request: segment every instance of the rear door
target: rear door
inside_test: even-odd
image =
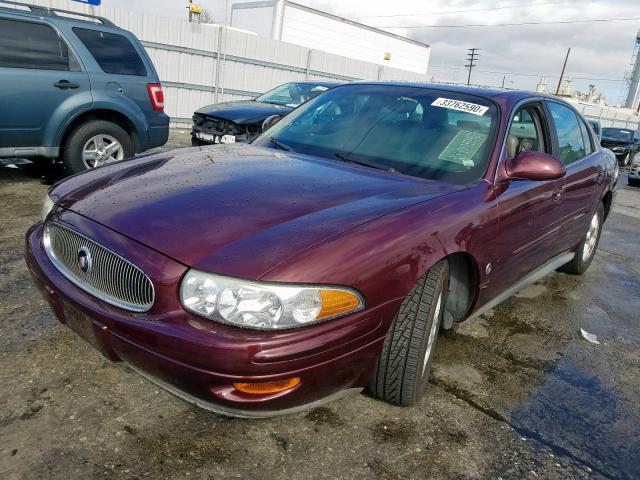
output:
[[[565,165],[568,170],[564,180],[564,193],[561,201],[562,221],[559,233],[560,247],[563,250],[571,249],[577,245],[585,234],[592,216],[599,201],[605,178],[605,173],[593,138],[583,119],[570,107],[556,101],[548,101],[547,106],[551,115],[556,139],[555,154]]]
[[[90,28],[78,27],[73,27],[73,32],[80,41],[80,48],[86,49],[96,103],[100,105],[102,101],[111,102],[115,99],[125,102],[128,109],[138,112],[143,112],[148,119],[154,112],[147,88],[147,83],[157,83],[157,76],[151,65],[147,66],[143,60],[144,52],[138,50],[139,44],[131,40],[125,31],[113,32],[108,27],[92,26]]]
[[[35,20],[24,20],[6,16],[0,16],[0,104],[2,113],[0,117],[0,148],[52,146],[55,135],[49,135],[45,140],[45,133],[49,125],[53,128],[63,123],[74,112],[91,104],[92,100],[89,79],[87,73],[83,71],[77,57],[67,43],[52,25]]]

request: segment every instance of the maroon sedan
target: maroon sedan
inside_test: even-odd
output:
[[[610,210],[618,173],[615,161],[602,150],[587,123],[570,105],[554,97],[530,93],[418,84],[356,83],[337,87],[311,100],[268,129],[251,144],[182,149],[105,166],[67,179],[51,188],[40,222],[27,233],[26,262],[58,318],[112,360],[122,362],[179,396],[205,408],[233,415],[255,417],[300,410],[366,388],[371,394],[394,404],[412,405],[424,394],[438,330],[481,313],[556,268],[575,275],[585,272],[593,259],[604,220]]]

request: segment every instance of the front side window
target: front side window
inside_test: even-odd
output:
[[[79,28],[73,28],[74,32],[89,51],[100,67],[105,73],[141,76],[147,76],[147,71],[141,58],[137,51],[130,41],[125,36],[96,30]]]
[[[255,140],[254,144],[283,149],[339,161],[360,163],[371,167],[418,177],[464,184],[480,179],[484,175],[495,136],[497,109],[493,103],[484,98],[441,90],[404,86],[370,85],[361,84],[336,87],[311,100],[290,114]]]
[[[0,67],[13,68],[70,71],[70,64],[69,51],[67,45],[51,27],[47,25],[29,22],[5,19],[0,19]]]
[[[570,164],[586,156],[586,151],[582,132],[578,118],[573,110],[563,105],[553,102],[549,102],[548,105],[556,130],[559,148],[559,156],[561,161],[565,164]]]
[[[516,112],[513,118],[507,139],[506,147],[508,158],[513,158],[522,151],[544,151],[544,141],[538,114],[537,107],[530,105],[524,107]]]
[[[326,86],[302,83],[289,83],[280,86],[256,98],[256,101],[292,107],[296,107],[330,88]]]

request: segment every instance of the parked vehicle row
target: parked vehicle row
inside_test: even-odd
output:
[[[202,407],[230,415],[259,417],[305,409],[365,388],[375,396],[398,405],[414,405],[425,392],[439,330],[486,311],[530,283],[559,268],[570,274],[584,274],[594,258],[603,224],[612,206],[618,171],[615,158],[601,146],[582,116],[569,104],[557,98],[535,93],[425,84],[360,82],[336,86],[305,102],[248,143],[158,153],[133,161],[118,162],[68,179],[49,189],[41,220],[28,231],[25,257],[30,270],[58,318],[112,360],[122,362],[179,396]]]
[[[169,118],[164,112],[164,97],[158,75],[144,48],[133,34],[117,27],[104,18],[0,0],[0,83],[3,87],[3,113],[0,117],[0,159],[10,157],[61,159],[69,172],[73,173],[127,158],[150,148],[163,145],[168,138]],[[6,5],[23,7],[19,11]]]
[[[606,127],[602,129],[602,136],[601,145],[613,151],[618,161],[619,165],[626,167],[630,164],[635,155],[640,152],[640,131],[626,128]]]

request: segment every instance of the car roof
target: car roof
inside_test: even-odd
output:
[[[457,93],[473,95],[481,97],[490,98],[500,97],[512,99],[516,101],[528,97],[540,97],[552,99],[564,102],[562,99],[552,95],[537,92],[522,90],[510,90],[498,88],[458,85],[441,83],[419,82],[380,81],[379,81],[356,81],[349,84],[377,85],[386,86],[406,86],[411,87],[445,91]]]
[[[54,22],[66,22],[76,24],[90,25],[109,28],[115,30],[122,31],[122,29],[104,17],[72,11],[35,5],[32,5],[19,2],[0,2],[0,12],[4,14],[8,14],[26,19],[30,18],[45,19]],[[3,5],[14,5],[24,7],[29,9],[20,9],[8,7]]]
[[[294,81],[285,83],[286,84],[311,85],[331,87],[343,84],[345,82],[335,81]]]

